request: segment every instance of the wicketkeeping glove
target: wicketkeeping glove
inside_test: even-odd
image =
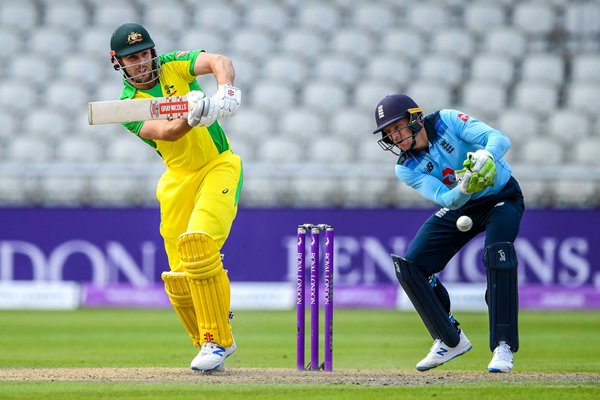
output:
[[[456,178],[458,179],[458,183],[457,188],[464,194],[471,194],[479,192],[483,190],[486,186],[486,182],[484,178],[475,172],[471,172],[467,167],[461,170],[455,171]]]
[[[239,88],[235,87],[230,84],[223,84],[217,86],[217,91],[212,97],[213,101],[215,102],[218,113],[217,119],[219,119],[233,115],[239,107],[241,102],[241,91]]]
[[[192,91],[187,94],[189,112],[187,117],[188,123],[192,127],[200,125],[203,126],[208,126],[216,121],[218,114],[215,101],[211,98],[206,97],[202,91]]]
[[[485,150],[477,150],[475,153],[471,152],[467,153],[467,159],[463,162],[463,166],[471,172],[476,173],[485,180],[485,186],[492,186],[495,184],[496,176],[496,168],[494,159],[491,153]]]

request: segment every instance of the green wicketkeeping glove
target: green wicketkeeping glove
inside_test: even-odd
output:
[[[484,178],[477,173],[472,172],[467,168],[460,170],[454,172],[458,180],[458,184],[457,186],[460,191],[465,194],[471,194],[479,192],[483,190],[486,186],[486,182]]]
[[[463,166],[470,171],[479,174],[479,176],[484,178],[485,182],[485,186],[492,186],[495,184],[496,176],[496,167],[492,154],[485,150],[477,150],[479,151],[467,153],[467,159],[463,162]]]

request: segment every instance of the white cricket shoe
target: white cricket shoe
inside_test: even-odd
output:
[[[435,340],[427,356],[416,365],[416,369],[420,371],[426,371],[442,364],[469,351],[472,347],[471,343],[462,330],[461,331],[459,344],[455,347],[450,347],[445,344],[439,339]]]
[[[236,344],[234,340],[232,346],[225,348],[217,344],[210,342],[205,343],[201,348],[198,355],[191,361],[191,369],[195,371],[203,372],[224,370],[223,364],[224,360],[236,350]]]
[[[496,373],[500,372],[504,373],[511,372],[513,365],[513,353],[511,350],[510,346],[503,341],[501,341],[495,349],[493,353],[493,357],[491,361],[488,366],[488,371]]]

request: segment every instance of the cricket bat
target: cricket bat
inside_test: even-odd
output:
[[[188,102],[186,96],[176,96],[172,97],[167,97],[140,99],[88,102],[88,121],[90,125],[120,123],[136,121],[161,120],[170,120],[176,118],[183,118],[187,117],[188,111]]]

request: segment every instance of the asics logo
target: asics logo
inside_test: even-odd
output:
[[[436,352],[438,355],[443,356],[448,352],[448,350],[442,347],[441,349],[440,347],[440,350]]]

